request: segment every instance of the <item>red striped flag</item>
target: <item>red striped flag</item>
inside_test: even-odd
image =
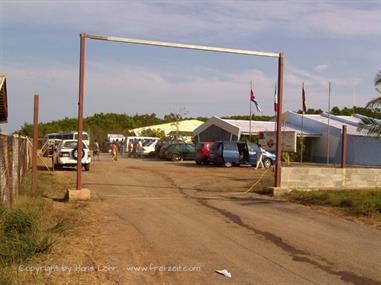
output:
[[[305,94],[304,85],[303,83],[302,94],[302,110],[304,114],[307,110],[306,98]]]
[[[276,84],[275,82],[274,97],[274,112],[277,113],[278,111],[278,100],[277,95]]]
[[[261,108],[260,108],[255,96],[253,91],[251,87],[250,94],[250,100],[255,104],[256,108],[259,112],[262,112]]]

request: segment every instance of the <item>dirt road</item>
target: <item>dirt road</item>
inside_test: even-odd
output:
[[[101,230],[97,236],[97,246],[104,251],[107,262],[101,265],[114,267],[109,273],[110,284],[381,284],[381,232],[377,230],[339,218],[315,212],[309,208],[254,194],[244,193],[263,171],[247,167],[223,168],[197,166],[191,162],[176,163],[159,161],[132,159],[121,159],[113,164],[107,156],[100,161],[95,161],[90,172],[83,173],[84,187],[90,188],[101,200],[91,204],[91,210],[98,215],[98,224]],[[226,269],[233,275],[230,279],[216,273],[219,269]]]

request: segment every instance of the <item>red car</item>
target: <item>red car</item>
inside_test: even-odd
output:
[[[196,148],[195,162],[198,164],[209,164],[208,158],[209,150],[209,146],[215,142],[199,142],[201,143],[197,143]]]

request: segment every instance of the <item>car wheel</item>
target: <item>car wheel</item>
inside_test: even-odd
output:
[[[74,148],[72,152],[72,155],[75,160],[79,159],[78,158],[78,152],[77,148]],[[83,158],[85,154],[85,152],[82,148],[82,157],[80,158]]]
[[[232,163],[230,162],[225,162],[224,166],[225,164],[225,167],[229,167],[227,168],[232,167]]]
[[[200,161],[196,160],[196,162],[195,160],[196,164],[201,165],[203,163]]]
[[[262,160],[264,161],[263,162],[264,168],[270,168],[272,166],[272,162],[271,159],[267,158],[266,158]]]
[[[183,159],[181,155],[179,154],[172,154],[171,159],[173,161],[181,161]]]
[[[90,164],[86,164],[84,165],[85,171],[89,171],[90,169]]]

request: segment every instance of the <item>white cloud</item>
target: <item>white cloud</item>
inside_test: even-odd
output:
[[[269,1],[265,2],[249,1],[229,1],[175,2],[171,1],[157,3],[149,1],[129,1],[125,2],[113,1],[108,2],[98,1],[91,1],[77,2],[74,6],[67,2],[7,2],[0,4],[3,10],[8,12],[2,14],[2,22],[44,26],[49,23],[48,28],[69,29],[77,32],[102,33],[123,36],[149,35],[153,39],[168,37],[180,40],[187,39],[191,36],[197,40],[208,41],[213,38],[228,41],[233,41],[238,38],[255,36],[257,32],[283,33],[291,37],[306,37],[310,38],[379,36],[381,32],[381,5],[373,5],[369,8],[364,8],[354,3],[343,2],[321,3],[281,1]]]
[[[316,72],[320,73],[328,69],[329,66],[326,64],[320,64],[316,66],[315,69]]]
[[[0,2],[0,29],[13,32],[26,25],[45,37],[62,37],[66,42],[68,34],[78,35],[82,31],[90,33],[204,44],[217,45],[222,43],[231,47],[249,48],[239,40],[244,39],[246,43],[260,38],[266,46],[292,46],[293,42],[279,42],[277,37],[295,39],[306,38],[315,40],[323,48],[322,39],[351,39],[365,49],[364,55],[379,61],[378,47],[366,48],[366,38],[379,38],[381,34],[381,7],[377,3],[371,7],[350,2],[270,1],[159,1],[130,1],[86,1],[74,3],[67,1]],[[173,110],[174,106],[188,106],[190,113],[197,115],[220,114],[243,114],[248,108],[247,103],[248,81],[254,79],[256,94],[264,110],[271,113],[274,79],[269,74],[259,71],[260,67],[250,70],[244,69],[235,73],[225,70],[179,72],[175,75],[169,71],[156,72],[130,65],[110,65],[106,68],[88,63],[90,68],[86,69],[86,113],[102,111],[136,113],[155,112],[163,114]],[[8,77],[12,121],[16,118],[19,124],[31,118],[31,107],[24,102],[32,102],[33,91],[41,93],[41,119],[45,120],[76,115],[76,104],[78,92],[78,67],[53,66],[44,64],[34,66],[2,64],[2,70]],[[315,106],[322,106],[329,81],[343,90],[341,95],[337,94],[344,104],[348,102],[346,89],[357,87],[366,76],[345,78],[339,69],[333,77],[323,76],[330,63],[329,71],[339,66],[316,54],[307,64],[313,66],[322,62],[310,71],[287,62],[285,66],[285,109],[295,109],[299,104],[300,83],[304,82]],[[15,58],[34,57],[33,50],[42,46],[30,42],[30,53],[18,54],[6,51]],[[357,70],[351,74],[361,75],[368,71],[356,66]],[[295,58],[303,48],[292,50]],[[58,111],[53,108],[54,104],[64,105]],[[330,50],[335,51],[334,47],[323,47]],[[24,35],[14,32],[20,38]]]

